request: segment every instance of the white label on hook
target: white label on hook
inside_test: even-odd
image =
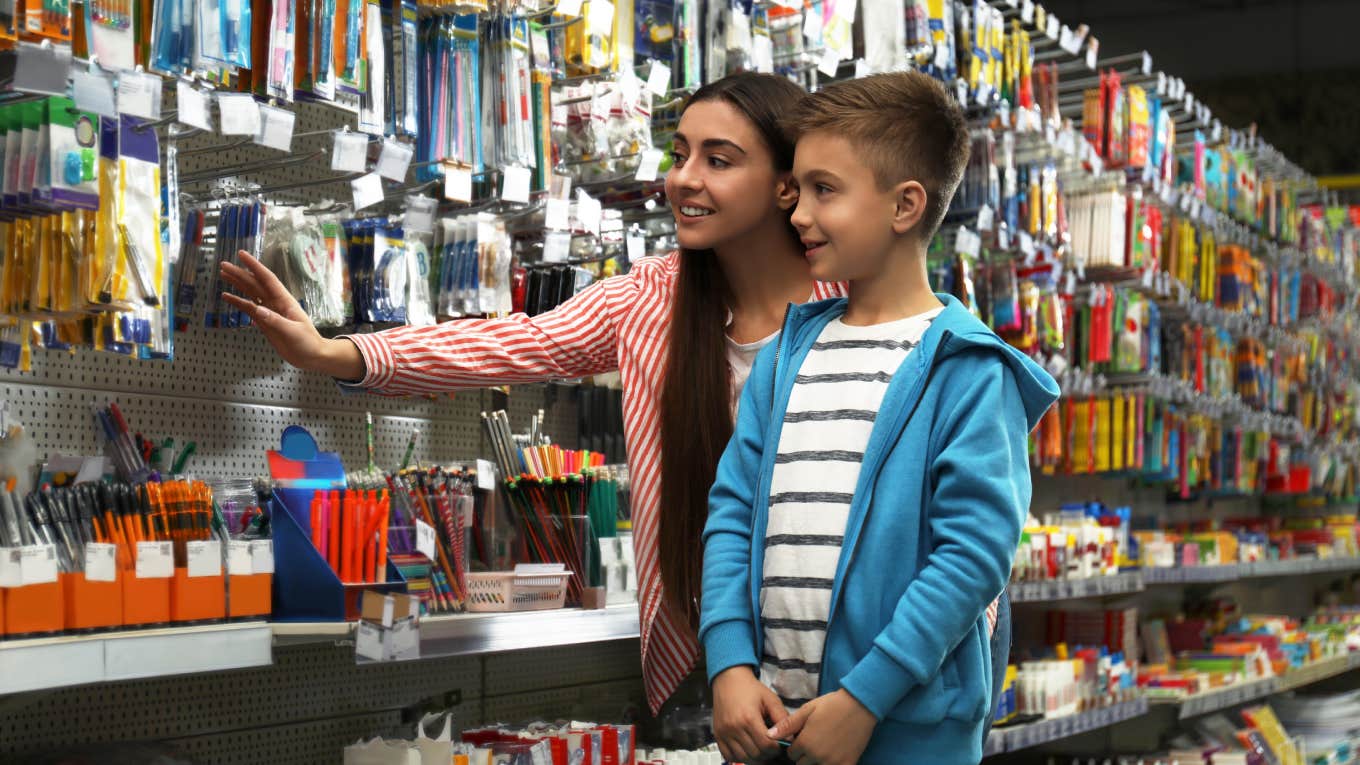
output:
[[[582,5],[582,0],[559,0],[556,6],[556,13],[563,16],[573,18],[580,16]]]
[[[646,85],[648,90],[657,96],[664,97],[669,92],[671,80],[671,68],[660,61],[652,60],[650,67]]]
[[[432,561],[436,559],[436,540],[435,529],[421,520],[417,518],[415,522],[416,528],[416,543],[417,551],[428,558]]]
[[[563,263],[569,261],[572,238],[571,232],[561,231],[552,231],[547,233],[544,239],[543,261],[547,263]]]
[[[650,148],[641,152],[639,163],[635,175],[635,180],[646,182],[654,181],[658,178],[659,167],[663,157],[663,153],[660,149]]]
[[[1057,17],[1051,14],[1047,16],[1046,30],[1044,30],[1045,36],[1053,40],[1058,40],[1060,31],[1061,24]]]
[[[120,113],[149,120],[159,120],[161,111],[161,79],[153,75],[135,72],[124,72],[119,75],[118,98],[118,106]]]
[[[1099,44],[1096,38],[1093,36],[1088,38],[1087,43],[1085,57],[1085,62],[1088,69],[1096,70],[1098,63],[1098,50]]]
[[[601,36],[608,36],[612,34],[615,11],[614,4],[608,0],[591,0],[588,15],[587,23],[590,34]]]
[[[89,581],[111,582],[116,581],[116,563],[117,545],[90,542],[85,544],[85,577]]]
[[[565,199],[550,198],[545,203],[545,228],[552,230],[568,230],[570,226],[570,201]]]
[[[803,32],[806,39],[815,41],[821,39],[822,29],[822,17],[820,12],[814,8],[805,12],[805,19]]]
[[[381,203],[384,199],[384,193],[382,185],[382,178],[376,173],[369,173],[351,182],[355,210],[363,209],[373,205]]]
[[[980,254],[981,242],[979,235],[973,232],[966,227],[960,227],[957,235],[955,252],[977,258]]]
[[[17,91],[63,96],[66,92],[68,76],[72,59],[71,47],[67,45],[54,45],[45,42],[41,44],[20,43],[17,52],[11,88]]]
[[[250,550],[250,542],[243,540],[230,540],[228,544],[227,563],[227,571],[229,575],[250,575],[254,573]]]
[[[857,79],[869,76],[871,73],[870,65],[866,59],[861,58],[855,60],[855,78]]]
[[[195,128],[211,132],[212,128],[209,105],[207,96],[189,82],[179,79],[176,84],[177,122]]]
[[[380,176],[400,183],[405,181],[414,152],[412,146],[388,139],[384,140],[375,170]]]
[[[1035,7],[1032,0],[1022,0],[1021,5],[1021,18],[1023,23],[1027,25],[1034,23]]]
[[[600,202],[592,197],[582,189],[577,189],[577,219],[582,228],[589,233],[598,235],[602,216],[602,206]]]
[[[516,166],[511,166],[503,169],[503,181],[501,199],[507,202],[525,204],[530,202],[530,189],[532,174],[528,168]]]
[[[853,23],[857,8],[858,0],[838,0],[835,6],[835,15],[848,22]]]
[[[260,115],[260,128],[254,140],[255,143],[283,152],[290,152],[296,116],[293,112],[279,108],[266,105],[259,107]]]
[[[368,138],[365,134],[346,132],[334,132],[334,143],[332,156],[331,169],[336,172],[351,173],[361,173],[366,171],[367,159]]]
[[[444,197],[449,200],[459,202],[471,202],[473,197],[473,176],[470,168],[462,166],[444,166]]]
[[[1028,259],[1032,259],[1035,255],[1035,247],[1033,238],[1028,232],[1022,231],[1018,235],[1019,243],[1019,248],[1022,254]]]
[[[260,112],[258,104],[250,94],[217,93],[217,98],[220,116],[222,135],[250,136],[254,137],[259,133],[260,123]]]
[[[951,47],[947,41],[939,41],[935,43],[933,64],[936,68],[941,69],[947,68],[950,62],[951,54]]]
[[[94,71],[82,66],[72,68],[72,93],[76,108],[107,117],[116,117],[118,113],[115,94],[110,76],[101,70]]]
[[[991,231],[994,227],[994,213],[990,205],[983,205],[979,211],[977,221],[977,227],[979,231]]]
[[[838,71],[840,59],[839,51],[829,47],[826,47],[818,65],[818,71],[829,77],[834,77]]]
[[[628,259],[632,263],[636,263],[645,256],[645,238],[639,233],[634,232],[627,235],[626,240],[626,252]]]

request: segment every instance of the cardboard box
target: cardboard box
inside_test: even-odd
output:
[[[420,656],[419,618],[421,602],[418,598],[399,593],[386,594],[372,591],[364,591],[361,603],[361,617],[356,629],[356,655],[375,661],[386,661],[416,659]]]

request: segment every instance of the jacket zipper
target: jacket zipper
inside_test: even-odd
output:
[[[913,405],[901,427],[903,432],[911,421],[921,402],[938,365],[939,358],[938,349],[943,347],[952,337],[952,332],[947,330],[942,334],[936,355],[932,356],[929,370]],[[829,613],[825,634],[829,637],[839,601],[837,596]],[[856,535],[855,546],[850,550],[845,569],[847,573],[852,565],[862,534]],[[867,524],[872,505],[865,507],[865,515],[860,524],[861,528]],[[824,693],[823,689],[826,678],[826,673],[822,672],[819,679],[819,695]],[[874,482],[882,470],[885,459],[880,461],[875,469]],[[825,650],[823,656],[823,668],[825,661]],[[900,440],[900,432],[897,439]]]

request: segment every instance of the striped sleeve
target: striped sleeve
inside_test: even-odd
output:
[[[373,334],[344,336],[357,346],[363,357],[367,373],[357,386],[386,395],[432,394],[462,389],[580,377],[613,371],[618,365],[618,340],[616,322],[611,309],[616,297],[631,291],[630,274],[598,282],[550,312],[531,317],[524,314],[489,320],[474,319],[456,320],[425,327],[403,327]]]

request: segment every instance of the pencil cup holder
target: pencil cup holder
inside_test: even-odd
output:
[[[59,632],[65,629],[65,612],[62,580],[58,580],[50,583],[27,585],[6,590],[4,602],[4,632],[10,636],[34,635]]]
[[[121,581],[89,581],[83,573],[61,574],[64,584],[65,612],[66,628],[70,630],[88,630],[118,627],[123,624],[123,587]]]
[[[175,622],[220,620],[226,617],[226,599],[225,580],[223,575],[190,577],[186,568],[176,568],[174,576],[170,581],[170,619]]]
[[[150,578],[140,579],[124,571],[121,581],[123,589],[123,625],[130,626],[166,623],[170,621],[170,578]]]

